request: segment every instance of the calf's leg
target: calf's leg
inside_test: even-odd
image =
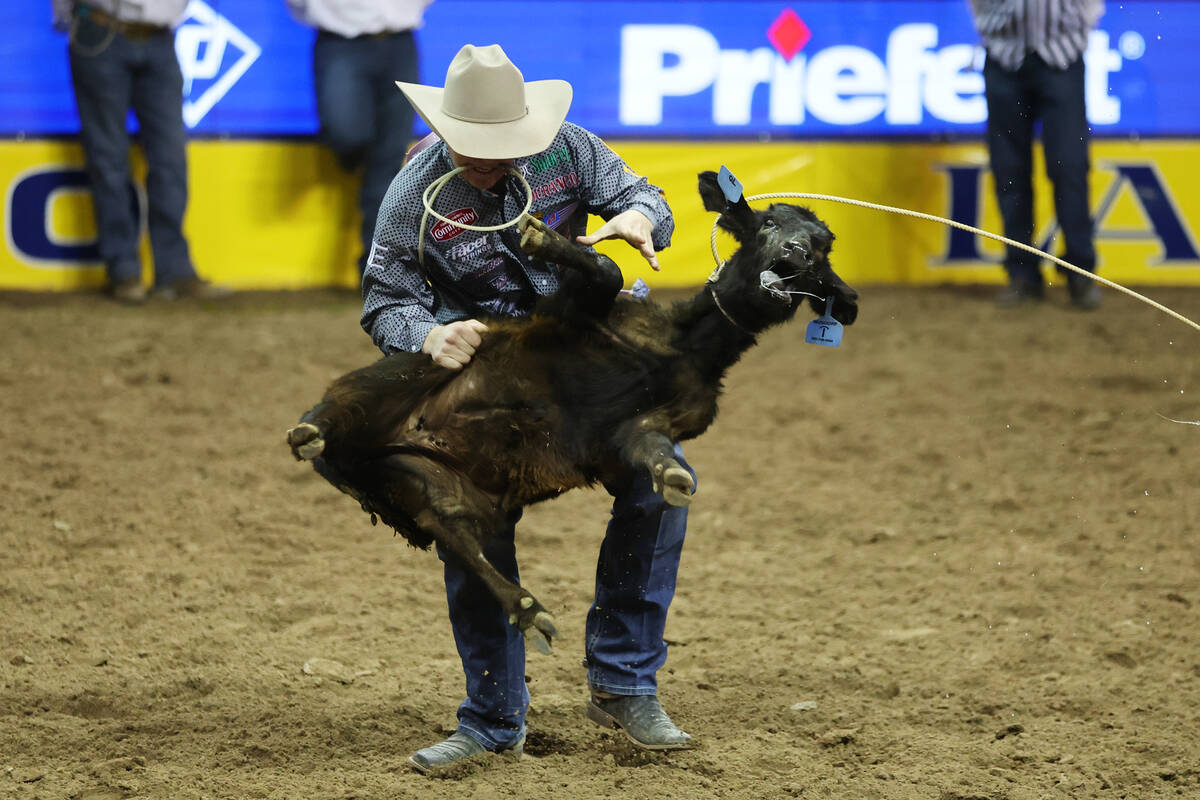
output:
[[[608,257],[590,250],[569,240],[537,219],[526,215],[518,224],[521,234],[521,246],[524,251],[540,259],[560,265],[567,269],[559,291],[539,307],[539,311],[553,313],[566,320],[579,314],[601,320],[606,318],[623,283],[623,276],[618,266]]]
[[[493,500],[458,473],[431,459],[406,454],[390,456],[382,461],[384,505],[393,505],[409,516],[421,530],[433,537],[445,552],[478,577],[499,602],[510,623],[518,627],[528,642],[546,655],[550,652],[551,639],[558,635],[552,616],[532,594],[509,580],[490,563],[483,552],[485,544],[506,522]],[[380,492],[371,493],[374,502]]]
[[[528,642],[544,654],[551,653],[551,640],[558,634],[552,616],[527,590],[510,582],[486,559],[479,544],[482,538],[490,534],[480,519],[468,516],[443,517],[432,511],[417,516],[417,522],[435,538],[446,550],[480,578],[508,615],[509,622],[520,629]]]
[[[654,491],[661,493],[666,502],[674,506],[687,506],[690,502],[696,485],[689,471],[674,458],[675,444],[663,433],[653,427],[653,420],[649,418],[632,421],[631,427],[618,432],[623,441],[621,452],[627,462],[637,467],[643,467],[649,471]]]
[[[380,444],[387,442],[417,404],[454,377],[455,372],[434,366],[426,354],[398,352],[342,376],[328,388],[323,400],[302,416],[298,424],[287,432],[287,440],[297,460],[311,460],[323,454],[339,457],[355,450],[356,456],[376,455]]]

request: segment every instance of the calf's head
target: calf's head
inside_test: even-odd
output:
[[[716,287],[722,299],[737,307],[740,321],[761,329],[794,316],[799,300],[807,294],[811,308],[819,314],[825,313],[826,298],[833,296],[832,316],[845,325],[852,324],[857,316],[857,292],[840,279],[830,266],[829,255],[835,235],[808,208],[778,202],[763,210],[752,210],[743,197],[736,205],[728,203],[718,184],[716,172],[706,171],[699,175],[699,192],[707,210],[719,212],[718,225],[735,237],[741,247],[723,268]]]

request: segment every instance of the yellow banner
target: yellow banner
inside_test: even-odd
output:
[[[985,150],[980,143],[716,142],[616,142],[612,144],[634,169],[664,189],[677,218],[673,245],[661,254],[662,271],[654,274],[627,245],[607,242],[601,247],[622,265],[629,283],[639,276],[655,287],[699,285],[715,266],[709,243],[714,215],[704,211],[695,190],[697,172],[727,164],[751,195],[790,191],[838,195],[948,217],[995,232],[1001,232]],[[333,158],[318,144],[268,141],[196,141],[189,144],[190,201],[186,229],[198,271],[207,278],[239,288],[274,289],[357,284],[358,233],[355,180],[339,171]],[[1190,166],[1200,153],[1197,142],[1155,140],[1138,142],[1094,141],[1091,186],[1100,274],[1121,283],[1139,285],[1200,285],[1200,255],[1191,221],[1200,218],[1200,191],[1193,187]],[[5,183],[5,250],[0,259],[0,289],[66,290],[101,287],[105,276],[96,258],[94,221],[81,152],[75,143],[63,141],[0,142],[0,179]],[[807,204],[835,231],[834,266],[850,283],[1000,283],[1002,245],[931,222],[823,201],[792,201]],[[1037,246],[1055,253],[1052,192],[1039,162],[1036,189]],[[145,209],[141,161],[136,159],[131,199]],[[731,242],[721,233],[720,251],[727,255]]]
[[[312,143],[229,141],[195,141],[188,145],[189,201],[185,230],[197,270],[203,277],[241,289],[285,289],[357,284],[358,220],[356,186],[324,148]],[[0,142],[0,179],[7,187],[5,209],[6,249],[0,260],[0,288],[55,290],[100,287],[107,280],[95,249],[95,227],[81,149],[71,141]],[[133,196],[145,217],[144,165],[135,148]],[[143,235],[142,253],[147,284],[151,279],[149,243]]]

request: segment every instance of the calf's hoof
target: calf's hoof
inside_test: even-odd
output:
[[[551,616],[548,612],[542,611],[535,615],[533,622],[529,627],[524,628],[522,632],[528,644],[532,644],[543,656],[552,654],[551,641],[558,633]]]
[[[537,600],[528,594],[519,599],[520,611],[509,614],[509,623],[519,626],[528,644],[532,644],[538,651],[545,655],[551,654],[551,640],[559,634],[553,622],[553,618]]]
[[[301,423],[287,431],[287,440],[297,460],[311,460],[320,455],[323,451],[325,443],[318,428],[310,423]]]
[[[671,506],[686,506],[690,504],[694,492],[695,484],[690,472],[676,463],[669,465],[658,465],[654,471],[654,489],[662,494],[665,501]]]
[[[520,245],[523,251],[531,255],[548,258],[556,250],[556,246],[568,243],[566,239],[537,218],[525,214],[518,223],[518,228],[521,234]]]
[[[520,245],[525,252],[536,255],[548,240],[549,229],[540,220],[525,214],[518,223],[518,228],[521,234]]]

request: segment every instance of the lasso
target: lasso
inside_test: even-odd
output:
[[[446,173],[431,183],[423,193],[422,200],[425,210],[422,216],[418,244],[418,259],[424,267],[424,242],[426,226],[430,215],[445,223],[469,230],[485,232],[501,230],[515,225],[530,211],[534,199],[531,187],[519,170],[509,166],[508,172],[518,178],[526,192],[527,200],[523,210],[510,221],[493,226],[478,226],[452,220],[440,214],[433,209],[432,204],[443,187],[454,177],[470,167],[460,166]]]

